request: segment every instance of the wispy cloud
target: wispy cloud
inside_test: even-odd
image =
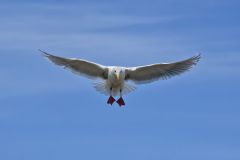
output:
[[[124,54],[126,51],[142,53],[150,51],[154,44],[159,43],[159,40],[153,36],[144,34],[142,35],[138,35],[128,32],[122,33],[118,30],[125,27],[133,26],[137,27],[149,25],[153,25],[161,23],[166,23],[177,18],[176,16],[159,16],[153,17],[141,16],[117,13],[103,13],[100,11],[103,6],[94,7],[78,6],[79,8],[71,5],[66,7],[49,5],[44,7],[40,10],[36,8],[38,5],[29,4],[22,7],[16,7],[18,14],[12,14],[1,16],[2,25],[0,27],[0,35],[1,33],[0,41],[3,47],[1,49],[9,50],[10,49],[30,50],[38,48],[63,48],[64,45],[67,49],[74,48],[85,50],[89,49],[89,51],[99,51],[99,47],[104,48],[112,53],[117,52]],[[29,12],[29,7],[33,14],[26,14]],[[143,47],[149,45],[146,50]],[[44,9],[46,13],[42,13]],[[140,45],[142,49],[138,49]],[[104,6],[105,10],[108,7]],[[164,41],[168,41],[165,38]],[[153,50],[156,50],[155,46]],[[75,15],[75,11],[77,11]]]

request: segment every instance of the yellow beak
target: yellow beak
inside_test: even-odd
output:
[[[115,75],[117,76],[117,80],[121,79],[120,78],[119,74]]]

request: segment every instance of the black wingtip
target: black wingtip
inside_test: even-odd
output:
[[[202,55],[202,53],[199,53],[195,56],[198,57],[200,59]]]
[[[43,55],[47,57],[51,55],[50,54],[40,49],[38,49],[38,51],[42,52]]]
[[[199,62],[202,56],[201,52],[200,54],[199,52],[196,56],[192,57],[192,61],[193,60],[195,65]]]

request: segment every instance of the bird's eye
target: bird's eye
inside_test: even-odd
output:
[[[116,69],[114,72],[116,73]]]

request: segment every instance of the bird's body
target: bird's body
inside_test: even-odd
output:
[[[200,58],[200,55],[181,61],[172,63],[168,63],[154,64],[144,66],[134,67],[107,66],[105,66],[84,60],[80,59],[72,59],[55,56],[40,50],[50,60],[54,63],[72,71],[75,73],[82,75],[92,79],[99,79],[93,84],[96,90],[104,94],[109,96],[107,103],[112,105],[115,101],[114,96],[119,96],[120,98],[116,101],[120,106],[125,105],[122,96],[134,90],[136,88],[128,81],[132,81],[136,84],[148,83],[160,79],[166,79],[171,77],[175,75],[178,75],[190,69],[194,65],[196,65]]]

